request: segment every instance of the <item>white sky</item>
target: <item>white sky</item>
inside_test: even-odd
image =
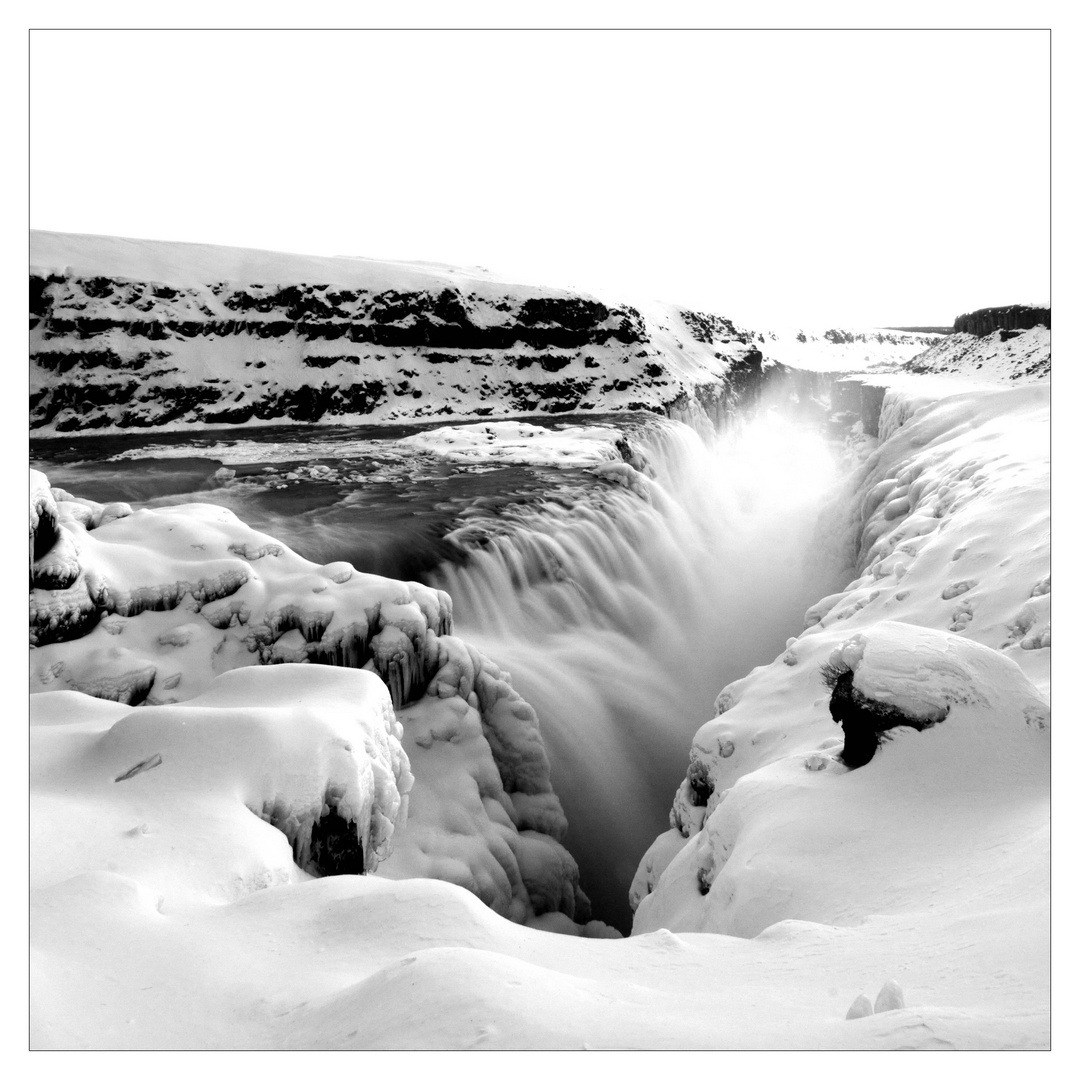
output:
[[[483,266],[531,281],[679,301],[751,321],[763,318],[814,325],[943,324],[964,311],[990,304],[1049,301],[1049,34],[1045,31],[199,31],[41,30],[30,33],[30,223],[33,228]]]

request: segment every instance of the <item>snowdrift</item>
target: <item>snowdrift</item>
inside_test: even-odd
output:
[[[255,889],[336,873],[371,873],[389,853],[396,828],[404,826],[412,777],[386,687],[370,672],[292,666],[268,670],[244,669],[220,675],[206,692],[176,705],[134,711],[118,703],[95,704],[84,695],[62,690],[33,698],[34,831],[43,844],[33,875],[38,886],[103,869],[134,878],[155,894],[157,910],[203,898],[230,900]]]

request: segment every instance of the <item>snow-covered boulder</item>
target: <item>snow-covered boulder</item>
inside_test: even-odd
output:
[[[287,667],[241,669],[220,674],[200,695],[173,705],[139,710],[64,690],[31,696],[32,819],[35,838],[34,885],[44,886],[76,874],[106,871],[132,877],[162,896],[161,903],[182,904],[200,896],[228,900],[251,890],[336,873],[371,873],[390,853],[395,831],[405,826],[412,776],[386,686],[370,672],[295,665]]]
[[[921,902],[928,882],[944,873],[954,876],[954,861],[982,875],[986,888],[1005,888],[994,859],[983,861],[994,847],[1009,864],[1036,874],[1042,861],[1031,845],[1029,810],[1046,804],[1049,758],[1049,707],[1011,657],[946,632],[898,623],[882,623],[841,643],[830,655],[833,663],[850,664],[858,688],[871,700],[887,703],[911,718],[911,726],[896,726],[868,765],[851,771],[838,758],[837,740],[825,738],[812,747],[799,729],[795,701],[788,705],[791,740],[756,768],[727,771],[724,757],[717,768],[702,770],[711,782],[698,830],[690,835],[638,905],[635,933],[664,928],[754,936],[777,921],[797,919],[842,926]],[[755,743],[756,713],[734,707],[725,717],[731,741]],[[1022,790],[1026,811],[1014,815],[1013,806]],[[1001,801],[1002,784],[1010,785],[1010,800]],[[939,722],[919,730],[928,717],[943,717]],[[824,712],[820,698],[811,713]]]

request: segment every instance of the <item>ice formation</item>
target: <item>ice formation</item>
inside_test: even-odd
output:
[[[620,442],[625,449],[625,440],[617,428],[605,425],[576,426],[568,425],[555,429],[517,421],[503,421],[490,423],[448,426],[426,431],[401,440],[403,444],[437,453],[454,461],[490,464],[532,464],[562,466],[598,465],[604,462],[619,460]]]
[[[32,582],[72,551],[67,578],[44,577],[57,588],[32,587],[30,598],[31,691],[76,691],[125,706],[148,704],[117,728],[183,723],[183,709],[192,702],[210,704],[225,674],[245,689],[292,677],[316,703],[322,700],[321,668],[364,669],[379,676],[400,719],[398,734],[418,779],[409,829],[399,833],[383,873],[446,878],[473,890],[501,914],[522,922],[553,912],[585,925],[590,904],[578,886],[578,868],[561,843],[567,822],[550,783],[548,762],[533,710],[513,691],[506,674],[454,635],[449,596],[421,585],[359,573],[345,563],[314,565],[216,505],[188,505],[132,512],[58,496],[37,473],[31,485]],[[366,817],[389,824],[394,816],[361,808],[351,787],[332,774],[301,806],[272,786],[255,797],[256,811],[288,835],[299,867],[310,870],[319,863],[318,850],[342,849],[343,839],[328,832],[337,817],[365,828]],[[359,861],[369,869],[384,856],[384,835],[376,828]],[[319,830],[320,807],[332,811]]]

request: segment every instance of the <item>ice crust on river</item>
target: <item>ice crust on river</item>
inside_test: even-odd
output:
[[[535,931],[572,930],[563,871],[530,874],[535,862],[562,867],[558,804],[543,791],[543,745],[526,707],[497,667],[453,633],[437,591],[308,562],[216,507],[127,512],[75,502],[35,479],[30,495],[33,632],[86,631],[33,649],[31,744],[33,1045],[44,1047],[487,1048],[1040,1048],[1049,1045],[1049,670],[1048,391],[1045,385],[980,386],[956,376],[894,378],[886,392],[878,439],[854,426],[846,444],[851,482],[824,514],[848,545],[856,574],[847,588],[815,603],[780,655],[719,691],[715,715],[694,736],[687,777],[674,798],[671,827],[644,856],[635,889],[635,936],[619,942]],[[314,877],[297,867],[290,837],[259,811],[279,799],[300,824],[333,805],[363,816],[369,766],[388,853],[374,874]],[[946,715],[931,727],[894,727],[865,767],[845,770],[821,665],[846,665],[860,691],[915,718]],[[386,693],[368,673],[312,663],[329,636],[342,651],[353,644],[400,699],[390,721]],[[311,711],[289,742],[289,776],[259,767],[280,762],[275,721],[295,687]],[[267,687],[267,695],[226,706],[242,678]],[[406,769],[394,748],[396,724],[414,779],[402,828]],[[371,747],[356,730],[383,732]]]
[[[624,439],[617,428],[599,424],[586,426],[566,425],[552,429],[515,420],[477,424],[445,426],[401,439],[403,444],[436,453],[456,462],[507,465],[513,464],[546,465],[562,467],[597,465],[603,462],[621,460],[617,443]]]

